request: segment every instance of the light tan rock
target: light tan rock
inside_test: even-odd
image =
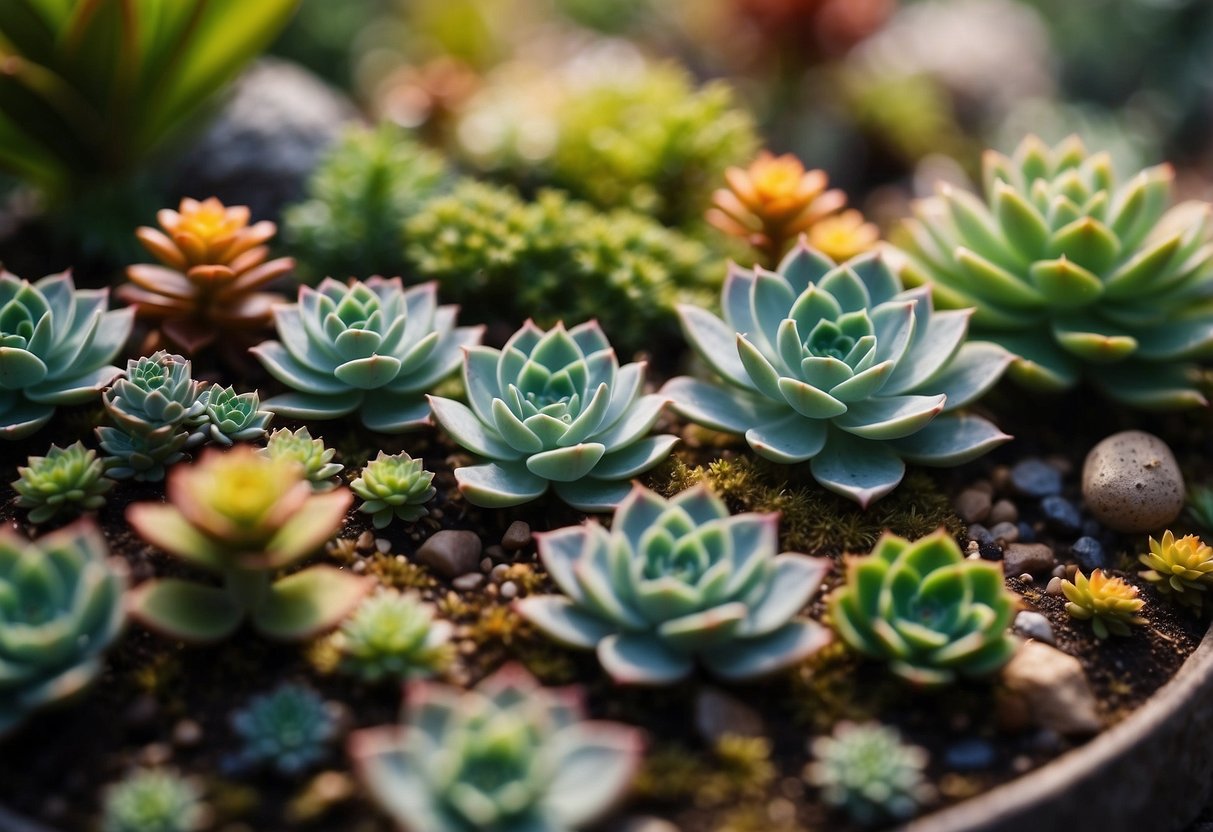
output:
[[[1145,533],[1163,528],[1178,517],[1184,506],[1185,489],[1182,475],[1174,455],[1166,444],[1156,436],[1140,431],[1126,431],[1106,437],[1090,451],[1084,464],[1082,480],[1082,491],[1087,510],[1108,528],[1125,533]]]
[[[1103,727],[1096,708],[1096,699],[1080,663],[1076,658],[1039,641],[1027,641],[1002,671],[1003,681],[1009,696],[1026,713],[1033,724],[1066,735],[1089,735],[1097,732]]]

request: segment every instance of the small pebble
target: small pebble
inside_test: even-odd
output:
[[[366,571],[366,561],[362,560],[358,560],[353,563],[351,567],[352,571],[360,574]]]
[[[993,504],[989,515],[987,521],[995,525],[999,523],[1006,522],[1014,523],[1018,521],[1019,517],[1018,507],[1012,501],[1005,499],[1001,499]]]
[[[1008,491],[1011,485],[1010,468],[1005,465],[998,465],[991,471],[990,480],[996,493],[1002,493]]]
[[[423,563],[445,577],[453,578],[476,570],[480,562],[482,550],[481,540],[475,532],[463,530],[442,530],[429,537],[417,550],[417,558]]]
[[[494,566],[490,572],[490,579],[496,582],[501,582],[510,567],[506,564],[499,564]]]
[[[967,523],[971,524],[984,522],[990,513],[992,504],[991,495],[984,491],[969,488],[959,493],[954,502],[954,507],[958,515]]]
[[[1184,506],[1185,489],[1182,475],[1174,455],[1168,446],[1156,436],[1140,431],[1125,431],[1105,438],[1090,451],[1084,463],[1082,479],[1082,491],[1086,507],[1095,518],[1113,530],[1126,533],[1144,533],[1162,528],[1178,517]]]
[[[710,744],[715,744],[722,736],[729,735],[748,737],[764,736],[764,724],[761,714],[743,700],[729,693],[714,687],[705,687],[696,695],[694,703],[694,722],[700,737]]]
[[[950,746],[945,752],[944,763],[948,768],[961,771],[977,771],[990,768],[994,763],[996,756],[995,748],[990,742],[977,738],[970,738],[958,742]]]
[[[1003,548],[996,540],[984,543],[978,544],[978,549],[979,555],[982,559],[992,561],[1000,561],[1003,557]]]
[[[1051,572],[1057,561],[1052,550],[1049,546],[1039,543],[1011,543],[1004,549],[1004,570],[1006,575],[1017,575],[1025,572],[1034,574]]]
[[[1049,581],[1046,588],[1046,594],[1052,596],[1061,596],[1064,594],[1062,590],[1062,584],[1063,578],[1055,575]]]
[[[1025,572],[1018,576],[1018,580],[1024,583],[1030,584],[1034,582],[1034,577],[1029,573]]]
[[[495,562],[507,560],[505,551],[502,546],[496,544],[485,547],[484,553],[487,557]]]
[[[174,744],[180,747],[190,747],[196,745],[202,738],[203,733],[200,725],[196,721],[189,719],[183,719],[175,724],[172,734],[172,740]]]
[[[1019,530],[1017,525],[1009,522],[1003,522],[997,524],[989,529],[989,533],[994,539],[1007,543],[1013,543],[1019,541]]]
[[[1102,723],[1098,713],[1098,703],[1085,674],[1082,664],[1078,659],[1039,641],[1026,641],[1002,670],[1002,680],[1008,694],[1013,698],[1019,698],[1027,707],[1027,711],[1035,725],[1068,736],[1093,734],[1100,730]]]
[[[1064,564],[1059,564],[1053,569],[1052,574],[1053,577],[1064,578],[1066,574],[1066,568]]]
[[[970,540],[975,540],[979,543],[993,543],[994,539],[987,528],[980,524],[974,524],[969,526],[967,534]]]
[[[361,550],[368,551],[374,548],[375,542],[375,538],[372,532],[368,530],[366,530],[359,535],[356,542],[356,547]]]
[[[500,589],[500,594],[503,599],[510,600],[517,596],[518,592],[517,585],[512,581],[507,581],[502,583]]]
[[[516,551],[526,547],[532,542],[532,534],[530,526],[526,522],[518,520],[511,523],[502,538],[501,545],[506,551]]]
[[[1052,495],[1044,498],[1041,502],[1041,506],[1045,519],[1052,528],[1059,532],[1069,534],[1077,533],[1080,529],[1082,521],[1081,515],[1077,507],[1070,501],[1063,497],[1056,495]]]
[[[456,589],[463,591],[468,591],[476,589],[484,583],[485,577],[482,573],[474,572],[470,572],[453,579],[452,584]]]
[[[1036,533],[1034,528],[1028,523],[1024,521],[1020,521],[1017,525],[1019,532],[1019,542],[1036,542]]]
[[[379,553],[386,554],[391,550],[391,542],[385,538],[376,538],[374,542],[374,547]]]
[[[1102,544],[1095,538],[1088,536],[1082,536],[1071,545],[1071,555],[1086,575],[1097,569],[1108,569],[1111,565]]]
[[[1017,615],[1014,621],[1014,629],[1022,635],[1050,645],[1055,645],[1055,636],[1051,624],[1045,616],[1038,612],[1027,610],[1022,610]]]
[[[1031,497],[1043,497],[1059,494],[1062,489],[1062,474],[1056,468],[1039,459],[1027,459],[1018,463],[1011,469],[1010,476],[1011,483],[1017,492]]]
[[[491,559],[486,557],[482,559],[480,563],[480,570],[487,573],[491,571],[494,565]]]

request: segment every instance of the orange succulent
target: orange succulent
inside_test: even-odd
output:
[[[156,216],[161,229],[140,227],[135,236],[162,264],[135,264],[126,269],[130,283],[118,288],[119,297],[136,307],[138,316],[162,320],[161,329],[164,336],[189,353],[198,352],[226,331],[257,329],[270,323],[272,304],[285,301],[282,295],[258,291],[263,285],[293,269],[294,261],[288,257],[269,260],[268,242],[277,231],[275,223],[264,220],[249,226],[250,212],[246,206],[227,207],[215,197],[206,200],[182,199],[178,210],[163,209]]]
[[[821,170],[806,170],[802,162],[792,154],[776,156],[764,150],[747,168],[730,167],[725,175],[728,188],[717,189],[712,198],[713,207],[706,213],[706,219],[719,230],[747,241],[764,254],[770,266],[774,266],[785,251],[801,233],[809,232],[811,242],[814,238],[813,228],[829,220],[835,220],[816,235],[826,246],[817,246],[837,260],[848,259],[837,255],[849,252],[848,256],[870,249],[878,237],[875,227],[863,222],[862,215],[853,210],[840,214],[846,203],[846,196],[839,189],[828,189],[828,176]]]

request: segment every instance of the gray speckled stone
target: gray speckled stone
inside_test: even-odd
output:
[[[1184,506],[1185,487],[1177,461],[1168,446],[1156,436],[1140,431],[1125,431],[1105,438],[1089,452],[1083,468],[1082,491],[1087,510],[1108,528],[1125,533],[1144,533],[1162,528],[1178,517]]]

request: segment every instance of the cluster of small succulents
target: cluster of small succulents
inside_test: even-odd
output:
[[[211,642],[228,637],[247,619],[265,636],[285,640],[304,640],[337,625],[371,588],[369,581],[327,565],[315,565],[275,580],[275,573],[319,549],[337,530],[353,497],[347,489],[315,494],[297,463],[264,458],[245,445],[224,453],[209,451],[197,463],[174,470],[167,481],[168,503],[136,503],[127,510],[127,521],[145,540],[197,567],[220,576],[224,584],[218,587],[175,578],[151,580],[137,587],[130,602],[133,615],[149,628],[186,641]]]
[[[268,243],[277,231],[274,222],[262,221],[249,226],[250,212],[246,206],[227,207],[214,197],[201,202],[186,197],[177,210],[162,209],[157,217],[161,229],[143,227],[136,232],[140,243],[160,261],[160,265],[144,264],[129,266],[126,277],[132,282],[119,288],[118,294],[143,318],[158,320],[161,333],[173,344],[193,355],[219,338],[246,330],[257,330],[269,324],[271,305],[284,300],[281,295],[260,291],[262,287],[291,270],[294,264],[292,258],[269,259]]]
[[[187,419],[187,423],[194,429],[187,440],[186,447],[194,447],[210,442],[228,447],[238,441],[244,442],[260,439],[266,435],[267,427],[273,416],[269,411],[260,410],[260,398],[256,392],[238,393],[232,388],[215,384],[208,390],[202,390],[196,403],[202,410],[197,416]]]
[[[95,511],[105,504],[106,494],[114,485],[113,481],[105,476],[105,465],[94,450],[86,449],[79,441],[65,448],[53,444],[45,457],[31,456],[26,466],[18,467],[19,479],[11,483],[18,496],[17,506],[29,509],[30,523],[42,523],[61,516],[72,516],[88,511]]]
[[[195,832],[202,827],[208,814],[198,789],[192,782],[168,770],[147,769],[134,772],[108,789],[103,801],[101,827],[102,832]]]
[[[844,810],[853,821],[866,826],[894,820],[903,820],[913,817],[934,794],[924,775],[928,757],[924,749],[906,744],[895,729],[877,724],[840,723],[831,736],[815,738],[810,745],[815,760],[806,769],[807,780],[821,790],[822,797],[828,805]]]
[[[52,275],[32,283],[0,269],[0,341],[3,351],[0,378],[0,438],[13,440],[25,438],[47,424],[58,405],[82,404],[99,396],[101,390],[122,372],[119,367],[110,364],[122,350],[133,325],[132,309],[107,311],[108,290],[77,290],[69,272]]]
[[[69,698],[90,684],[101,672],[101,655],[116,640],[125,620],[124,599],[127,583],[126,562],[109,558],[108,546],[98,530],[85,520],[32,542],[21,541],[10,533],[0,535],[0,687],[0,736],[18,726],[31,712]]]
[[[371,683],[383,679],[402,680],[425,678],[433,675],[449,662],[452,654],[448,643],[453,630],[451,622],[436,619],[432,608],[413,595],[390,590],[380,590],[364,599],[333,636],[331,641],[341,655],[339,667],[345,672],[356,675]]]
[[[753,451],[784,464],[808,462],[817,482],[865,507],[892,491],[902,481],[906,462],[949,467],[970,460],[1011,439],[983,417],[953,413],[979,397],[997,381],[1011,357],[998,346],[966,341],[970,310],[934,312],[928,289],[905,290],[886,260],[874,254],[839,265],[801,242],[781,263],[778,271],[731,269],[722,293],[723,319],[691,305],[680,308],[684,331],[694,350],[721,380],[703,380],[685,376],[670,380],[662,390],[680,416],[716,430],[743,435]]]
[[[265,448],[260,450],[261,455],[274,460],[289,461],[297,463],[302,467],[305,478],[311,483],[313,490],[320,492],[330,491],[338,485],[334,478],[345,468],[342,464],[332,461],[337,451],[326,447],[323,440],[319,438],[313,438],[305,426],[292,431],[285,428],[278,429],[270,435]]]
[[[350,753],[366,790],[401,827],[429,832],[466,832],[470,830],[579,829],[603,814],[626,789],[639,762],[642,745],[638,730],[617,723],[582,720],[580,701],[573,691],[544,689],[519,666],[507,666],[468,692],[426,682],[411,682],[406,696],[409,706],[404,725],[363,730],[350,737]]]
[[[400,279],[371,278],[364,282],[355,280],[346,285],[327,278],[314,289],[301,285],[297,304],[275,306],[273,313],[280,341],[267,341],[251,349],[269,373],[293,391],[273,397],[263,404],[266,410],[289,418],[329,420],[357,412],[366,428],[385,433],[401,433],[429,424],[429,408],[423,395],[456,370],[461,350],[479,343],[482,327],[455,327],[456,308],[437,304],[437,284],[429,283],[404,289]]]
[[[549,636],[572,647],[595,650],[604,669],[618,682],[654,685],[675,683],[691,674],[697,660],[721,678],[733,680],[765,675],[800,661],[829,643],[829,632],[816,622],[795,618],[818,590],[829,562],[793,553],[778,554],[777,515],[731,514],[721,500],[704,487],[693,488],[667,500],[637,485],[617,509],[610,533],[597,523],[563,529],[539,537],[540,558],[565,596],[532,596],[517,603],[518,611]]]
[[[489,461],[454,470],[460,490],[474,504],[486,507],[504,507],[536,500],[551,488],[566,503],[586,511],[610,511],[629,492],[629,480],[662,462],[678,438],[671,435],[647,436],[666,402],[659,396],[642,394],[644,365],[636,362],[621,367],[601,328],[593,321],[567,329],[561,323],[546,332],[528,321],[502,348],[476,347],[465,350],[463,379],[470,407],[454,400],[430,396],[434,418],[461,446]]]
[[[1187,535],[1178,539],[1167,529],[1159,541],[1149,537],[1149,553],[1139,556],[1140,562],[1149,568],[1139,573],[1162,594],[1172,596],[1178,603],[1191,607],[1199,612],[1204,608],[1206,595],[1213,584],[1213,548],[1206,544],[1196,535]]]
[[[314,690],[299,684],[287,683],[268,693],[253,697],[246,706],[231,714],[231,725],[241,742],[241,748],[233,763],[238,768],[268,765],[285,775],[297,774],[311,768],[324,759],[338,735],[339,723],[332,710]]]
[[[1080,569],[1072,580],[1062,580],[1061,590],[1067,599],[1066,610],[1073,618],[1090,621],[1094,634],[1101,640],[1111,635],[1131,636],[1133,626],[1145,624],[1145,619],[1138,614],[1145,605],[1145,601],[1139,597],[1139,590],[1120,577],[1112,576],[1097,568],[1088,578]]]
[[[1173,170],[1167,165],[1149,168],[1119,188],[1107,153],[1090,155],[1076,136],[1052,148],[1029,136],[1010,158],[991,151],[984,158],[985,203],[968,193],[950,188],[918,206],[916,219],[906,224],[904,241],[910,255],[906,278],[919,282],[932,281],[936,302],[947,308],[973,308],[973,333],[998,343],[1017,357],[1008,374],[1023,385],[1042,390],[1064,390],[1086,380],[1115,401],[1142,408],[1174,409],[1206,402],[1190,378],[1191,360],[1213,350],[1213,313],[1204,298],[1213,282],[1213,216],[1207,203],[1187,202],[1169,208]]]
[[[891,670],[913,684],[925,687],[945,685],[960,676],[977,677],[993,674],[1011,659],[1019,641],[1007,631],[1017,610],[1017,596],[1005,587],[1000,563],[966,560],[954,539],[942,530],[915,542],[886,533],[868,556],[848,558],[845,583],[829,597],[830,623],[841,639],[860,654],[887,661]]]
[[[432,484],[434,473],[425,470],[421,461],[414,459],[406,453],[388,455],[381,450],[376,458],[368,463],[357,478],[350,483],[351,490],[364,501],[358,510],[371,515],[375,529],[383,529],[395,518],[409,522],[416,521],[427,514],[426,505],[438,491]]]

